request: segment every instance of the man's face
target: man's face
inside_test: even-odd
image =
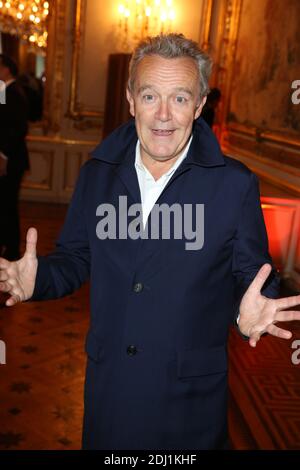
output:
[[[193,122],[200,114],[206,98],[200,99],[200,91],[198,69],[193,59],[187,57],[170,59],[166,59],[156,55],[151,55],[141,60],[137,67],[133,92],[127,91],[127,96],[130,106],[130,112],[135,118],[137,132],[141,145],[141,155],[145,160],[150,158],[162,162],[179,156],[187,143],[191,134]]]

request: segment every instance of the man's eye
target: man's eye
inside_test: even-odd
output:
[[[188,101],[187,100],[185,97],[181,96],[176,96],[176,102],[182,104]]]
[[[144,101],[148,102],[152,102],[154,99],[153,95],[150,95],[148,94],[143,96]]]

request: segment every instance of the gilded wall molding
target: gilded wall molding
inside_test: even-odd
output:
[[[52,22],[50,23],[49,38],[49,53],[47,50],[47,60],[46,75],[48,78],[47,100],[48,100],[46,107],[50,112],[49,113],[48,120],[50,129],[55,132],[59,132],[61,128],[62,113],[63,107],[63,95],[64,73],[65,40],[66,26],[66,4],[65,0],[54,0],[52,10]]]
[[[204,0],[203,2],[202,13],[202,17],[200,23],[199,40],[199,44],[202,49],[206,51],[210,49],[210,36],[211,26],[213,7],[213,0]]]
[[[222,21],[223,27],[219,32],[219,37],[216,42],[219,44],[218,56],[217,60],[218,64],[216,75],[215,86],[219,87],[222,91],[223,95],[222,103],[218,112],[218,120],[221,124],[221,143],[225,151],[231,151],[238,156],[240,149],[244,147],[247,152],[252,152],[254,158],[264,157],[270,161],[270,165],[281,167],[289,165],[300,169],[300,160],[299,156],[300,144],[299,138],[293,133],[289,132],[275,132],[274,130],[266,128],[262,129],[255,127],[233,122],[228,120],[228,116],[230,101],[232,95],[234,64],[236,60],[237,44],[241,19],[241,11],[244,0],[227,0],[223,17],[218,21]]]
[[[22,183],[22,189],[39,190],[48,191],[46,192],[52,191],[53,187],[53,178],[54,162],[54,158],[55,152],[51,150],[51,151],[46,150],[41,148],[33,148],[35,149],[30,149],[30,153],[32,156],[37,155],[37,159],[43,156],[48,165],[48,170],[47,174],[42,176],[43,180],[42,178],[39,182],[34,182],[25,176]],[[35,165],[33,160],[33,162],[31,162],[31,166]]]
[[[64,64],[65,36],[66,4],[65,0],[52,0],[48,20],[48,41],[46,55],[46,67],[45,71],[46,81],[44,99],[44,110],[42,120],[35,123],[31,123],[29,131],[32,135],[39,133],[45,134],[52,133],[58,133],[61,127],[61,123],[63,100],[63,70]]]
[[[74,190],[75,183],[81,167],[84,162],[84,155],[82,151],[73,151],[67,150],[64,154],[64,159],[63,182],[63,190],[71,192]],[[70,160],[72,160],[72,165],[70,165]],[[71,183],[69,182],[71,178]]]
[[[226,7],[223,12],[223,17],[219,20],[223,22],[223,29],[219,29],[219,36],[216,41],[219,45],[218,58],[218,68],[216,74],[216,86],[222,90],[223,96],[221,108],[218,113],[219,122],[222,122],[222,129],[226,123],[226,119],[229,107],[231,93],[233,69],[235,58],[241,10],[242,0],[226,0]]]
[[[75,120],[81,120],[84,118],[92,118],[97,119],[101,123],[94,123],[91,119],[82,126],[79,126],[79,130],[83,130],[91,128],[99,128],[102,124],[104,116],[104,112],[97,112],[84,107],[84,104],[80,102],[78,95],[78,89],[80,78],[79,64],[82,51],[82,45],[85,33],[87,0],[75,0],[74,26],[73,27],[73,42],[72,40],[73,47],[72,56],[71,77],[71,81],[69,103],[67,116]]]
[[[27,137],[27,142],[31,143],[31,142],[48,144],[54,145],[58,144],[59,145],[63,145],[84,146],[88,146],[92,148],[98,145],[100,141],[92,140],[72,139],[60,137],[61,136],[37,136],[31,135]]]
[[[223,147],[225,153],[238,155],[240,159],[242,156],[251,157],[251,159],[253,164],[263,163],[268,165],[268,167],[276,168],[288,174],[298,177],[300,177],[300,152],[295,152],[294,148],[290,148],[286,145],[278,144],[274,142],[272,143],[265,141],[257,142],[253,135],[247,135],[240,132],[235,132],[232,128],[224,138]],[[300,195],[300,185],[298,192]]]
[[[258,142],[263,140],[271,142],[282,143],[288,146],[293,147],[300,149],[300,140],[294,136],[289,134],[284,135],[282,134],[277,134],[272,131],[263,130],[252,126],[247,126],[243,124],[230,122],[227,127],[230,131],[231,130],[250,136],[254,136]]]

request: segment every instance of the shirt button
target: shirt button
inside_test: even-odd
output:
[[[127,347],[127,354],[130,356],[132,356],[136,354],[137,353],[137,349],[136,346],[132,345],[131,345]]]
[[[141,283],[135,283],[133,287],[133,291],[136,293],[140,293],[143,289],[143,284]]]

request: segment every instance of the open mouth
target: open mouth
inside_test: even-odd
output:
[[[167,137],[173,134],[174,132],[174,130],[173,129],[169,130],[157,129],[152,129],[153,134],[160,137]]]

